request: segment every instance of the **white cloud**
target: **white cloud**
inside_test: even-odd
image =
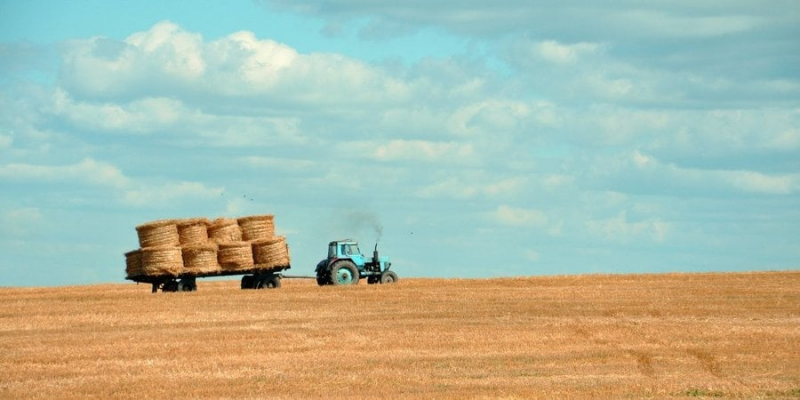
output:
[[[454,111],[449,123],[450,129],[453,133],[464,135],[476,135],[495,134],[499,132],[516,131],[525,121],[531,113],[530,106],[524,102],[492,99],[470,104]]]
[[[380,161],[412,160],[439,163],[459,163],[470,162],[475,153],[472,145],[454,142],[437,142],[421,140],[400,140],[391,140],[386,143],[376,142],[349,142],[338,145],[340,151],[347,152],[355,151],[357,155]]]
[[[0,232],[8,233],[12,236],[18,236],[28,234],[33,232],[40,227],[44,219],[40,210],[34,206],[8,210],[0,214]]]
[[[148,185],[140,184],[135,187],[125,190],[123,200],[125,204],[136,206],[158,205],[188,198],[195,199],[201,199],[218,198],[225,188],[220,187],[208,187],[204,184],[196,182],[171,182],[171,183],[159,185]]]
[[[424,186],[416,191],[416,195],[423,198],[434,198],[438,197],[453,198],[470,198],[475,196],[481,191],[476,186],[462,183],[457,178],[451,178]]]
[[[733,169],[707,169],[682,167],[673,163],[663,163],[658,159],[639,150],[634,150],[617,160],[599,159],[594,169],[585,184],[593,185],[592,181],[599,178],[607,184],[611,184],[618,190],[634,193],[644,190],[685,196],[703,192],[714,193],[734,192],[773,195],[788,195],[800,192],[800,173],[768,174],[756,171]],[[616,182],[625,183],[625,186],[616,186]]]
[[[616,217],[607,219],[591,220],[585,222],[585,226],[588,231],[594,235],[609,241],[624,243],[633,240],[643,239],[659,243],[664,241],[672,225],[657,218],[652,218],[640,221],[628,221],[627,212],[622,210]]]
[[[205,63],[202,57],[202,37],[198,34],[192,34],[183,30],[177,25],[168,21],[156,23],[149,31],[136,33],[127,38],[126,42],[141,51],[141,55],[147,56],[152,60],[162,61],[160,65],[169,76],[185,79],[189,79],[201,77],[205,70]]]
[[[78,163],[61,166],[47,166],[27,164],[9,164],[0,166],[0,179],[7,179],[13,181],[40,181],[38,182],[92,185],[111,188],[117,191],[124,204],[139,206],[169,202],[184,198],[205,198],[216,197],[223,192],[223,187],[209,187],[199,182],[171,182],[154,185],[141,180],[134,180],[126,176],[116,167],[107,163],[97,161],[91,158],[87,158]]]
[[[9,148],[12,146],[13,142],[13,137],[8,135],[4,135],[0,134],[0,149]]]
[[[531,262],[537,262],[541,260],[541,254],[537,251],[530,249],[524,251],[524,253],[525,259]]]
[[[487,181],[474,177],[468,177],[462,178],[452,177],[437,181],[431,184],[423,186],[416,191],[416,195],[423,198],[454,198],[463,199],[481,196],[489,198],[496,198],[512,196],[517,194],[522,187],[527,183],[528,179],[523,177],[514,177],[492,181]]]
[[[289,171],[306,170],[311,168],[316,164],[312,161],[294,158],[263,157],[259,156],[251,156],[247,157],[243,157],[242,161],[253,167],[260,168],[264,168],[270,170],[284,170]]]
[[[297,117],[243,116],[208,113],[187,107],[182,101],[168,98],[144,98],[127,103],[101,103],[74,101],[65,90],[57,89],[52,98],[52,112],[63,117],[79,127],[105,133],[169,134],[174,141],[194,146],[201,140],[203,145],[212,147],[275,146],[285,144],[302,144],[307,140],[299,131]]]
[[[241,79],[249,85],[256,85],[256,91],[275,85],[280,78],[279,74],[288,68],[292,67],[299,57],[298,53],[290,47],[271,40],[258,40],[252,32],[241,31],[229,35],[225,38],[210,43],[206,46],[205,53],[210,70],[211,79],[215,79],[221,82],[226,82],[234,83]],[[237,90],[248,90],[244,85],[236,85]]]
[[[129,185],[129,179],[123,175],[121,171],[113,165],[95,160],[91,158],[86,158],[79,163],[61,166],[49,166],[15,163],[0,166],[0,178],[17,181],[24,181],[35,180],[39,181],[72,183],[79,182],[96,185],[121,188]]]
[[[105,38],[72,41],[68,47],[61,76],[61,84],[73,94],[104,99],[113,98],[177,96],[185,101],[208,96],[248,97],[257,96],[273,102],[278,98],[283,105],[296,104],[326,104],[331,107],[347,104],[369,102],[395,102],[407,97],[409,89],[406,84],[363,62],[337,54],[325,53],[300,54],[289,46],[267,39],[259,39],[252,32],[240,31],[211,42],[204,42],[200,35],[188,32],[174,23],[164,21],[143,32],[132,34],[123,43]],[[249,101],[248,106],[252,107],[255,103]]]
[[[777,131],[775,135],[769,138],[765,144],[769,148],[783,151],[800,149],[800,128],[788,128],[781,131]]]
[[[493,216],[494,220],[502,225],[526,227],[544,227],[548,222],[548,218],[542,211],[534,209],[517,208],[506,205],[501,205],[494,211]]]
[[[601,50],[602,46],[596,43],[589,43],[563,44],[556,41],[549,40],[536,43],[534,46],[535,52],[543,59],[550,62],[563,65],[574,64],[578,62],[581,56],[595,53]]]
[[[58,88],[53,95],[53,113],[63,116],[79,126],[96,130],[115,132],[121,131],[138,133],[172,129],[182,126],[181,122],[190,121],[201,116],[197,112],[186,109],[180,101],[166,98],[146,98],[127,103],[99,103],[80,102],[73,100],[67,92]]]
[[[774,176],[751,171],[719,171],[718,174],[722,176],[725,181],[734,187],[746,192],[769,194],[791,194],[800,191],[800,174],[786,174]]]

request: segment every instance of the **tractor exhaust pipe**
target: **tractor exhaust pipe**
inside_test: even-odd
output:
[[[378,243],[376,242],[373,253],[373,262],[377,265],[379,265],[380,264],[379,259],[379,253],[377,249],[377,247]]]

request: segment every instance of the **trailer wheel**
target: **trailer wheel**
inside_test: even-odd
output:
[[[194,282],[188,281],[181,281],[177,283],[176,291],[181,292],[192,292],[197,290],[196,285]]]
[[[258,289],[276,289],[281,287],[281,279],[277,276],[273,275],[263,279],[259,282]]]
[[[359,273],[354,263],[347,260],[339,261],[334,264],[331,270],[331,280],[333,285],[353,285],[358,283],[359,279]]]
[[[255,277],[251,275],[245,275],[242,277],[241,284],[241,289],[253,289],[255,285],[254,284],[254,279]]]
[[[393,271],[384,271],[381,275],[380,280],[381,284],[391,284],[396,283],[398,282],[398,278],[397,274]]]
[[[178,282],[174,280],[171,280],[163,284],[162,288],[162,292],[174,292],[178,291]]]

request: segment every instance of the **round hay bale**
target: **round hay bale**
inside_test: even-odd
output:
[[[220,243],[218,251],[218,261],[224,271],[232,271],[252,269],[254,265],[252,247],[250,242],[239,241],[239,242]]]
[[[211,223],[208,227],[207,230],[209,238],[215,242],[220,244],[225,243],[238,242],[242,241],[242,233],[237,221],[238,220],[227,218],[218,218]]]
[[[252,216],[242,217],[237,220],[242,232],[242,240],[247,241],[252,241],[268,239],[274,236],[274,215],[254,215]]]
[[[278,267],[288,267],[290,263],[289,249],[284,236],[279,236],[268,239],[260,240],[252,243],[254,261],[258,268],[266,269],[270,269]]]
[[[142,268],[144,275],[157,276],[177,276],[184,271],[183,261],[181,248],[177,247],[163,246],[159,247],[142,248]]]
[[[193,218],[189,219],[181,220],[176,223],[178,231],[180,244],[182,246],[206,244],[209,240],[208,231],[209,220],[205,218]]]
[[[141,249],[138,249],[125,253],[126,261],[126,273],[128,278],[134,277],[138,276],[143,275],[142,264],[142,253]]]
[[[159,220],[140,225],[136,227],[139,240],[140,247],[144,248],[168,246],[177,246],[181,244],[175,219],[168,220]]]
[[[182,251],[183,262],[186,272],[198,274],[205,274],[217,272],[221,270],[218,260],[218,246],[212,243],[210,244],[183,246]]]

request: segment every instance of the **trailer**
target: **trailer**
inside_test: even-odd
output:
[[[176,275],[138,275],[125,277],[126,279],[139,283],[152,284],[152,293],[157,293],[159,289],[163,292],[188,292],[197,290],[196,278],[243,275],[241,282],[241,289],[273,289],[280,288],[282,278],[315,278],[313,277],[289,276],[282,273],[292,267],[290,265],[274,267],[270,267],[255,265],[251,268],[246,269],[226,270],[222,269],[217,271],[202,273],[186,272]]]

